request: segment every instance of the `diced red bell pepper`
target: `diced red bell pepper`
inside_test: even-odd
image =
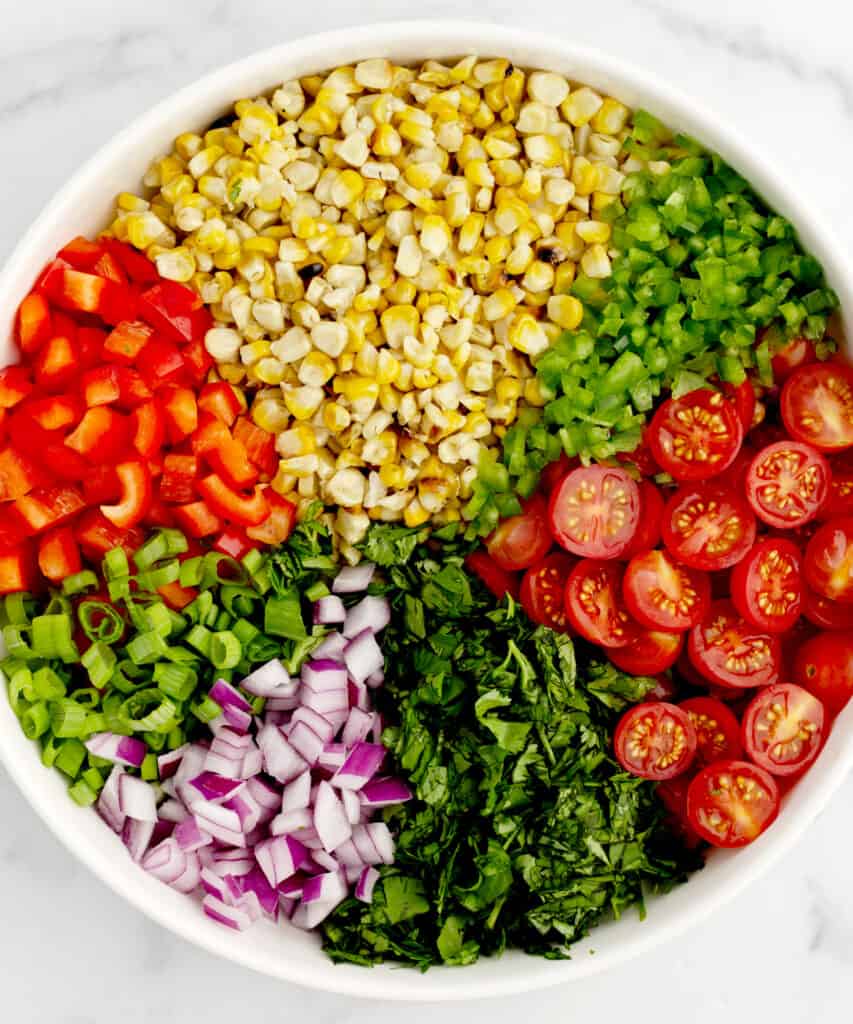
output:
[[[198,409],[195,394],[192,390],[188,388],[170,386],[161,390],[159,396],[165,418],[167,435],[171,443],[178,443],[182,441],[195,431],[198,425]]]
[[[207,351],[202,339],[212,324],[212,318],[210,318],[208,326],[193,328],[198,331],[201,337],[186,345],[181,351],[185,362],[186,372],[192,384],[198,386],[204,383],[210,370],[214,366],[214,361]],[[196,311],[192,316],[197,320],[210,316],[206,308]]]
[[[132,444],[136,451],[141,455],[147,458],[154,456],[164,444],[166,427],[164,415],[157,401],[149,400],[138,406],[133,412],[131,418]]]
[[[151,475],[147,465],[142,460],[131,460],[117,464],[115,468],[121,487],[121,496],[116,504],[99,506],[103,515],[120,529],[127,529],[134,526],[142,520],[150,505],[152,498],[152,486]]]
[[[96,406],[87,410],[77,427],[65,440],[66,446],[79,453],[94,463],[113,463],[118,461],[130,446],[130,420],[125,416],[106,406]]]
[[[77,236],[67,243],[57,254],[57,258],[63,260],[75,269],[86,271],[93,271],[104,250],[101,245],[82,236]]]
[[[74,395],[56,395],[48,398],[36,399],[26,403],[26,411],[39,426],[46,430],[51,431],[68,429],[82,418],[85,408],[82,401]]]
[[[128,283],[128,278],[120,264],[112,254],[104,250],[95,264],[93,269],[96,274],[108,280],[124,285]]]
[[[121,485],[114,466],[103,465],[91,467],[83,482],[83,494],[87,505],[92,506],[115,502],[119,500],[121,492]]]
[[[137,312],[137,297],[130,287],[96,275],[72,269],[50,269],[43,280],[42,287],[48,297],[60,307],[71,311],[95,314],[108,324],[117,324],[123,320],[134,320]]]
[[[48,478],[45,472],[28,457],[11,447],[5,447],[0,452],[0,501],[12,501],[27,494],[35,488],[47,486]]]
[[[156,494],[152,497],[152,501],[143,519],[143,524],[147,526],[158,527],[173,527],[175,524],[174,509],[166,504]]]
[[[14,504],[15,509],[25,523],[29,534],[37,534],[52,526],[57,526],[71,519],[86,506],[83,497],[77,488],[70,485],[38,488],[17,499]]]
[[[18,548],[26,541],[28,534],[27,526],[16,511],[12,504],[5,504],[0,509],[0,552],[7,553]]]
[[[120,547],[130,556],[145,541],[145,531],[136,527],[126,530],[119,529],[96,509],[88,509],[80,518],[73,529],[76,538],[86,556],[97,560],[114,547]]]
[[[43,295],[33,292],[26,296],[19,307],[16,323],[16,341],[23,352],[29,354],[35,353],[53,334],[53,328],[51,311],[47,301]]]
[[[165,456],[162,476],[159,485],[159,495],[162,501],[178,504],[186,504],[192,501],[196,496],[195,486],[199,471],[198,458],[194,455],[176,454],[172,453]]]
[[[29,369],[22,365],[11,365],[0,370],[0,408],[8,409],[16,406],[33,391],[33,385]]]
[[[182,586],[177,582],[173,582],[162,586],[158,588],[158,592],[163,599],[167,606],[177,611],[181,610],[193,601],[198,596],[199,592],[196,588]]]
[[[67,526],[61,526],[44,534],[38,541],[38,565],[43,575],[52,582],[60,583],[67,577],[81,571],[82,562],[78,545],[71,528]]]
[[[0,443],[5,442],[8,432],[8,422],[9,415],[8,410],[0,408]]]
[[[198,492],[210,507],[213,512],[234,523],[249,526],[256,526],[268,517],[270,508],[262,489],[256,486],[251,496],[233,490],[218,474],[211,474],[200,480],[197,486]]]
[[[258,544],[249,538],[246,531],[236,526],[228,526],[217,538],[213,545],[214,550],[237,560],[241,559],[250,551],[257,548]]]
[[[84,460],[80,454],[68,448],[64,442],[64,432],[60,430],[45,430],[29,415],[26,408],[16,409],[8,419],[8,431],[11,442],[18,451],[25,454],[49,473],[47,479],[69,481],[82,480],[90,470],[90,464]]]
[[[231,384],[225,381],[217,381],[203,385],[198,400],[199,408],[211,414],[223,422],[230,428],[238,416],[244,409],[244,404],[240,395]]]
[[[193,290],[179,283],[167,280],[161,280],[141,294],[139,304],[140,314],[145,321],[167,337],[179,343],[189,343],[195,340],[203,340],[202,325],[194,313],[202,307],[201,299]]]
[[[64,334],[52,337],[38,352],[35,363],[35,380],[40,389],[51,393],[65,390],[79,373],[79,364],[72,340]]]
[[[278,467],[278,458],[275,448],[275,436],[259,427],[248,416],[240,416],[234,425],[233,434],[235,439],[243,444],[251,461],[259,468],[263,475],[270,477],[274,476]]]
[[[60,288],[64,271],[72,268],[68,262],[60,258],[54,258],[43,267],[34,284],[32,290],[49,297],[52,292],[57,292]]]
[[[138,372],[130,367],[111,364],[96,367],[84,373],[81,383],[84,398],[88,407],[116,404],[125,409],[133,409],[152,398],[152,392]]]
[[[122,321],[109,334],[104,344],[104,355],[107,360],[128,364],[132,364],[137,358],[154,334],[153,329],[142,321]]]
[[[204,501],[197,501],[187,504],[174,507],[173,514],[180,528],[191,537],[198,538],[206,537],[219,532],[223,526],[222,521]]]
[[[113,255],[129,278],[134,282],[140,284],[155,283],[161,279],[152,261],[129,245],[116,239],[104,238],[101,243],[105,250]]]
[[[32,550],[30,544],[24,544],[15,550],[0,554],[0,595],[22,591],[31,591],[36,583],[36,569]]]
[[[193,450],[201,455],[218,474],[223,477],[228,485],[238,490],[253,485],[258,477],[258,473],[249,460],[245,447],[234,439],[223,421],[207,414],[204,421],[195,432],[192,439]]]
[[[152,389],[167,383],[186,384],[185,361],[175,342],[161,335],[155,334],[148,342],[140,357],[138,365],[140,371]]]
[[[269,546],[276,546],[285,542],[291,534],[296,521],[297,507],[291,502],[275,492],[270,487],[263,492],[270,507],[269,516],[257,526],[249,526],[245,532],[250,539]]]
[[[108,333],[99,328],[87,326],[79,326],[77,333],[76,347],[81,371],[85,371],[100,365],[104,359],[103,348]]]

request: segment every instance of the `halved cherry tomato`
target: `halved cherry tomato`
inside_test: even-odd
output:
[[[86,506],[82,494],[73,486],[55,486],[37,489],[17,499],[14,504],[15,511],[26,524],[29,534],[39,534],[49,527],[58,526],[72,518]]]
[[[165,455],[163,473],[159,482],[159,497],[165,502],[181,504],[185,504],[192,501],[195,496],[195,486],[199,471],[199,459],[194,455],[186,455],[174,453]]]
[[[751,380],[747,376],[741,384],[735,385],[725,382],[721,384],[722,392],[732,404],[734,408],[742,427],[744,435],[752,428],[756,407],[756,399],[755,390]]]
[[[819,528],[806,547],[804,572],[807,583],[818,593],[834,601],[845,603],[853,603],[853,516],[828,522]]]
[[[554,489],[570,471],[581,464],[577,458],[570,459],[563,451],[557,460],[552,462],[545,466],[540,475],[540,489],[547,498]]]
[[[520,598],[523,609],[532,621],[560,632],[567,632],[569,627],[565,606],[565,591],[568,578],[575,563],[571,557],[561,552],[553,552],[527,570],[522,580]]]
[[[740,614],[756,628],[772,633],[783,633],[795,623],[800,614],[802,602],[802,557],[796,545],[786,539],[772,538],[758,541],[751,550],[732,571],[730,584],[732,601]]]
[[[831,477],[826,498],[817,515],[818,519],[827,521],[833,519],[853,516],[853,466],[832,463],[831,469]]]
[[[801,337],[794,337],[784,342],[773,354],[771,363],[774,379],[777,384],[783,384],[792,373],[801,367],[816,362],[816,355],[813,343],[809,340]]]
[[[853,368],[841,363],[825,362],[802,367],[793,373],[784,386],[781,398],[781,415],[786,428],[792,437],[826,452],[836,451],[853,446]]]
[[[834,601],[815,591],[806,584],[803,588],[803,599],[802,608],[803,614],[809,621],[819,628],[827,630],[853,630],[853,604]]]
[[[619,557],[626,560],[656,547],[661,539],[661,525],[664,509],[664,500],[659,489],[650,480],[642,479],[638,484],[640,503],[640,509],[639,520],[634,534],[628,546]]]
[[[268,487],[263,493],[270,507],[269,516],[257,526],[247,526],[246,534],[250,541],[256,541],[269,546],[276,546],[285,542],[290,535],[296,522],[297,510],[294,504]]]
[[[152,486],[151,473],[144,461],[138,460],[131,460],[117,464],[115,470],[121,486],[121,495],[117,504],[100,506],[102,514],[118,528],[124,530],[134,526],[142,520],[150,505],[152,498]]]
[[[230,428],[244,407],[241,397],[232,385],[225,381],[216,381],[204,385],[199,395],[198,402],[199,408],[214,415]]]
[[[514,573],[500,567],[484,549],[471,552],[465,559],[466,568],[475,574],[495,597],[502,600],[508,593],[514,600],[518,600],[520,584],[519,577]]]
[[[791,528],[799,526],[815,518],[827,497],[830,478],[830,468],[826,459],[815,449],[805,444],[785,440],[766,447],[755,456],[748,470],[746,480],[746,496],[757,516],[769,525],[780,528]]]
[[[642,778],[658,781],[674,778],[688,770],[696,752],[697,744],[696,733],[688,715],[676,705],[660,701],[642,703],[628,709],[619,721],[614,737],[614,749],[617,760],[626,771]]]
[[[172,511],[175,518],[182,530],[194,538],[201,538],[220,532],[223,527],[223,522],[212,510],[205,501],[198,501],[180,506],[175,506]]]
[[[569,622],[579,635],[591,642],[607,648],[622,647],[632,641],[638,628],[631,619],[624,605],[622,594],[622,566],[611,561],[583,559],[570,572],[565,591],[565,610]]]
[[[720,393],[707,388],[700,388],[677,399],[670,398],[660,406],[652,420],[649,432],[649,443],[656,462],[677,480],[692,481],[707,479],[720,473],[734,460],[741,445],[744,431],[734,406]]]
[[[684,645],[684,634],[650,630],[635,626],[635,632],[627,646],[607,650],[608,657],[617,668],[632,675],[656,675],[669,669],[677,662]]]
[[[811,764],[820,751],[824,736],[825,716],[823,704],[811,693],[799,686],[789,683],[781,683],[764,689],[757,694],[749,704],[743,718],[743,741],[749,756],[754,762],[773,775],[786,776],[796,774]]]
[[[779,807],[779,791],[773,777],[762,768],[744,761],[728,760],[713,763],[700,771],[690,783],[687,799],[688,822],[702,838],[717,847],[732,848],[743,846],[753,841],[776,819]]]
[[[837,714],[844,708],[853,693],[853,633],[839,632],[820,633],[805,642],[796,653],[792,673],[793,681],[819,698],[830,713]]]
[[[36,353],[54,334],[50,308],[44,296],[38,293],[34,292],[26,296],[19,307],[16,322],[16,331],[15,338],[22,351],[26,354]]]
[[[689,629],[701,620],[710,602],[710,580],[706,574],[677,564],[669,553],[663,550],[652,550],[635,556],[627,565],[623,581],[623,592],[628,610],[635,620],[648,629],[674,632]]]
[[[700,845],[702,841],[690,824],[687,817],[687,794],[690,780],[688,775],[684,774],[676,778],[660,782],[656,787],[656,793],[661,802],[669,813],[667,822],[671,830],[688,849],[693,849]]]
[[[731,601],[714,601],[704,619],[689,632],[688,651],[692,664],[705,678],[718,685],[736,688],[746,688],[773,684],[777,681],[781,662],[781,649],[778,637],[757,629],[740,616]]]
[[[490,556],[500,568],[509,571],[524,570],[539,561],[550,549],[552,541],[548,528],[545,503],[541,496],[535,495],[524,504],[522,513],[503,520],[494,532],[487,538],[486,545]]]
[[[79,572],[83,567],[78,546],[72,530],[69,526],[60,526],[42,535],[39,540],[38,549],[38,562],[41,573],[51,582],[60,583],[67,577]]]
[[[679,706],[689,716],[697,735],[697,750],[695,766],[702,766],[724,759],[740,759],[743,755],[743,748],[741,740],[741,726],[735,714],[720,700],[712,697],[698,696],[682,701]]]
[[[753,545],[756,534],[755,516],[747,502],[738,493],[711,483],[680,487],[665,506],[662,525],[662,537],[665,545],[677,561],[692,568],[710,571],[726,569],[737,563]]]
[[[602,559],[617,558],[627,549],[636,531],[640,513],[640,500],[638,486],[625,470],[601,465],[592,465],[571,470],[551,495],[549,506],[549,518],[552,536],[561,546],[580,557]]]

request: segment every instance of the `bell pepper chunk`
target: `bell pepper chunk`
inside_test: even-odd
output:
[[[79,371],[79,363],[72,339],[64,334],[52,337],[38,352],[35,363],[35,379],[38,386],[42,391],[55,392],[65,390],[76,377]]]
[[[202,478],[197,485],[198,492],[214,512],[233,523],[249,526],[256,526],[265,520],[269,514],[269,505],[261,488],[256,486],[251,496],[234,490],[218,475],[214,473]]]
[[[0,450],[0,501],[13,501],[27,494],[35,488],[47,486],[48,480],[47,474],[27,456],[8,446]]]
[[[105,251],[101,244],[92,241],[82,236],[76,236],[57,252],[57,258],[63,260],[76,269],[87,271],[93,271],[98,261]]]
[[[151,474],[146,464],[140,460],[133,460],[120,463],[114,468],[121,486],[121,496],[116,504],[99,506],[102,514],[119,529],[125,530],[141,522],[150,505],[152,498],[152,487]]]
[[[166,424],[164,415],[158,403],[153,400],[148,400],[135,408],[131,416],[131,431],[133,448],[141,455],[147,458],[154,456],[162,448],[165,438]]]
[[[54,333],[50,307],[45,297],[39,293],[33,292],[24,298],[18,310],[15,331],[15,340],[23,352],[27,354],[32,354],[38,351]]]
[[[247,527],[246,534],[251,539],[265,545],[276,546],[285,542],[290,535],[296,522],[297,508],[294,504],[268,488],[264,493],[270,507],[270,512],[267,518],[258,525]]]
[[[155,494],[152,498],[151,503],[143,519],[143,524],[147,526],[158,527],[174,527],[176,522],[174,515],[174,509],[163,502],[161,498]]]
[[[186,383],[186,366],[184,358],[174,341],[164,336],[155,334],[149,341],[140,355],[138,365],[141,373],[151,388],[155,389],[164,384],[169,383],[179,384]]]
[[[65,440],[65,445],[94,463],[117,463],[130,446],[130,421],[127,417],[106,406],[95,406],[87,410],[77,427]]]
[[[186,372],[192,384],[197,387],[204,383],[210,370],[214,366],[214,361],[207,351],[203,341],[204,336],[213,324],[207,309],[197,310],[193,315],[195,321],[200,321],[203,317],[206,323],[202,326],[194,325],[193,330],[200,335],[197,339],[183,347],[182,354],[185,362]]]
[[[161,280],[140,295],[139,309],[141,317],[159,332],[179,343],[190,343],[198,338],[200,327],[199,320],[192,315],[203,306],[200,297],[191,289],[179,283],[167,280]]]
[[[218,535],[213,545],[213,550],[240,561],[249,551],[257,548],[258,544],[252,541],[247,535],[247,531],[235,526],[229,526]]]
[[[0,552],[5,553],[16,550],[27,541],[28,534],[28,528],[15,509],[13,504],[8,503],[0,507]]]
[[[32,550],[28,544],[24,544],[17,549],[0,554],[0,594],[4,595],[10,593],[33,590],[36,582],[36,570]]]
[[[128,284],[128,278],[120,264],[111,253],[107,251],[103,251],[93,267],[94,272],[99,276],[111,281],[124,285]]]
[[[114,466],[104,465],[91,467],[83,482],[83,493],[86,503],[90,506],[113,503],[119,500],[121,493],[121,485]]]
[[[153,328],[143,322],[137,321],[123,321],[114,327],[104,343],[104,355],[106,359],[129,365],[133,363],[146,346],[154,334]]]
[[[178,582],[173,582],[157,588],[158,592],[163,599],[167,606],[177,611],[180,611],[198,597],[199,591],[195,588],[181,586]]]
[[[244,411],[245,406],[241,394],[229,383],[225,381],[217,381],[203,385],[198,400],[199,408],[211,414],[221,421],[228,427],[232,427],[238,415]]]
[[[167,435],[171,443],[179,443],[195,431],[198,425],[198,409],[195,394],[191,389],[171,386],[163,389],[159,395],[165,419]]]
[[[0,408],[7,409],[13,408],[31,394],[34,388],[29,369],[21,365],[11,365],[0,370]]]
[[[46,430],[51,431],[67,429],[79,422],[84,412],[84,406],[81,400],[73,395],[56,395],[48,398],[38,399],[27,402],[26,407],[27,412],[39,426]]]
[[[107,337],[107,333],[98,327],[79,326],[77,330],[76,350],[81,371],[90,370],[102,364],[104,358],[103,347]]]
[[[115,547],[120,547],[130,556],[145,541],[145,531],[136,527],[126,530],[119,529],[96,509],[88,509],[80,518],[74,528],[74,534],[84,554],[91,558],[98,559]]]
[[[26,455],[48,474],[48,480],[77,481],[83,479],[91,468],[89,463],[78,453],[65,446],[64,430],[47,430],[40,426],[29,414],[25,406],[15,410],[8,419],[8,434],[11,442],[18,452]]]
[[[174,507],[173,514],[180,528],[191,537],[196,538],[206,537],[219,532],[223,527],[222,519],[202,500]]]
[[[14,504],[14,508],[25,524],[30,534],[38,534],[52,526],[57,526],[71,519],[85,507],[85,502],[79,490],[72,486],[67,485],[36,489],[17,499]]]
[[[61,526],[46,533],[38,541],[38,565],[43,575],[52,582],[60,583],[67,577],[82,570],[82,562],[79,548],[71,527]]]
[[[131,246],[116,239],[105,238],[100,241],[102,245],[117,261],[131,281],[140,284],[147,284],[159,281],[160,277],[153,262],[143,254],[135,250]]]
[[[122,321],[136,319],[137,298],[129,286],[112,281],[94,274],[72,269],[52,268],[43,279],[42,288],[50,299],[62,308],[70,311],[96,314],[107,324],[114,325]]]
[[[188,455],[172,453],[165,456],[162,476],[159,483],[159,496],[163,502],[178,504],[186,504],[192,501],[196,496],[196,482],[199,470],[198,458],[194,455]]]
[[[202,456],[212,469],[224,479],[228,485],[238,490],[252,486],[258,480],[258,472],[250,461],[245,447],[234,439],[223,421],[208,413],[193,435],[192,442],[193,450]]]
[[[246,416],[240,416],[235,423],[233,430],[234,439],[243,444],[251,461],[256,465],[264,476],[271,477],[275,475],[278,467],[278,458],[275,448],[275,436],[255,424]]]

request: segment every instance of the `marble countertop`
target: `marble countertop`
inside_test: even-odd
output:
[[[4,29],[0,41],[0,136],[3,159],[1,262],[50,196],[93,151],[147,107],[215,66],[292,36],[328,28],[401,17],[402,4],[388,0],[314,0],[310,3],[147,0],[142,4],[108,0],[0,0]],[[130,908],[69,856],[35,816],[0,768],[0,942],[4,999],[0,1019],[18,1024],[141,1024],[163,1019],[182,1024],[223,1024],[248,1014],[268,1022],[297,1014],[327,1024],[381,1024],[398,1019],[399,1007],[313,993],[249,973],[178,940]],[[848,60],[853,8],[834,0],[622,0],[586,5],[557,0],[481,0],[466,9],[468,16],[513,25],[523,9],[529,25],[610,50],[679,83],[755,139],[790,180],[809,194],[853,252],[853,211],[850,176],[853,165],[853,68]],[[698,1024],[773,1018],[775,1024],[838,1024],[849,1019],[853,993],[853,909],[847,841],[853,842],[853,778],[849,780],[795,851],[733,904],[720,909],[701,929],[612,973],[534,995],[440,1010],[447,1024],[485,1018],[509,1024],[520,1012],[535,1020],[581,1019],[677,1022],[687,1018]],[[459,15],[457,0],[422,0],[412,17]],[[411,1024],[426,1024],[437,1007],[422,1004],[404,1010]]]

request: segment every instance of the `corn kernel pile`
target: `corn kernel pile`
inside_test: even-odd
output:
[[[280,465],[273,487],[306,502],[318,497],[337,508],[335,527],[344,555],[353,559],[371,520],[402,521],[409,525],[457,520],[475,478],[480,449],[497,445],[522,404],[543,405],[531,364],[562,330],[579,326],[583,304],[568,293],[578,266],[591,278],[610,275],[609,226],[596,215],[621,192],[620,151],[630,113],[624,105],[550,71],[525,72],[503,59],[480,60],[470,55],[451,67],[430,60],[414,71],[377,58],[285,83],[270,96],[237,101],[234,115],[202,134],[179,135],[171,154],[155,161],[144,179],[151,198],[119,195],[112,233],[146,251],[164,277],[195,286],[217,321],[205,341],[223,379],[251,389],[251,414],[259,426],[276,433]]]

